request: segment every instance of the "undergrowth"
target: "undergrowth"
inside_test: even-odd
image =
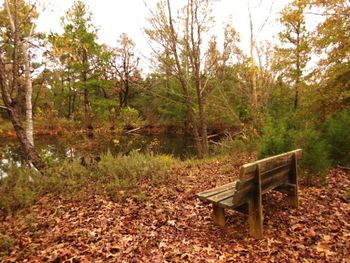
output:
[[[126,156],[122,155],[114,156],[108,152],[98,161],[92,158],[85,158],[83,163],[82,160],[65,161],[47,168],[42,174],[32,169],[28,168],[13,166],[8,167],[7,172],[8,176],[0,181],[0,211],[4,213],[11,213],[28,206],[32,204],[42,196],[46,194],[56,195],[63,198],[83,198],[93,191],[95,193],[107,195],[113,198],[118,199],[133,196],[139,199],[146,199],[139,186],[143,184],[156,186],[165,182],[167,173],[176,160],[170,156],[164,155],[154,155],[150,153],[143,154],[135,151]]]

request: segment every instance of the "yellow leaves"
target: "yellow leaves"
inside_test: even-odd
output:
[[[121,240],[123,243],[127,243],[133,241],[133,236],[131,235],[124,235],[121,239]]]
[[[318,243],[316,247],[316,250],[319,252],[323,253],[327,256],[330,256],[336,253],[334,252],[332,252],[330,246],[326,243]]]

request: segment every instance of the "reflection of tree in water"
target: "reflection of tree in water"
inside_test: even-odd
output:
[[[19,166],[21,165],[20,148],[18,145],[14,144],[4,145],[0,145],[0,179],[4,178],[4,177],[8,176],[7,171],[10,165],[14,165]]]
[[[121,154],[126,155],[133,151],[146,152],[152,152],[155,154],[169,154],[179,158],[183,159],[195,156],[196,152],[193,140],[185,136],[165,135],[154,136],[134,135],[125,135],[120,137],[102,136],[93,139],[93,140],[79,136],[67,138],[47,137],[39,137],[35,140],[38,151],[45,162],[49,164],[58,163],[65,159],[78,159],[84,157],[97,157],[110,151],[113,155]],[[9,140],[5,142],[0,142],[0,170],[5,171],[5,166],[14,163],[20,165],[23,161],[20,152],[20,148],[18,142]]]

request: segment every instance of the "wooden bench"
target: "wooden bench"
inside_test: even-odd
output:
[[[263,224],[262,201],[262,195],[273,189],[287,194],[289,203],[293,207],[298,208],[298,160],[300,160],[302,153],[302,149],[292,151],[260,160],[241,166],[240,171],[239,179],[231,183],[199,193],[196,196],[203,201],[213,203],[213,219],[216,224],[222,227],[225,227],[225,219],[224,208],[233,209],[241,212],[243,207],[248,205],[249,223],[250,232],[251,236],[258,239],[263,238]]]

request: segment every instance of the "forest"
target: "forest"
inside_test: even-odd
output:
[[[257,25],[251,5],[260,1],[247,0],[249,47],[242,48],[241,33],[227,20],[220,31],[214,29],[217,16],[211,8],[216,1],[202,0],[173,1],[169,0],[139,1],[140,7],[148,11],[143,32],[152,54],[146,56],[137,41],[127,32],[115,37],[115,46],[100,41],[92,10],[84,0],[76,0],[61,18],[59,31],[38,32],[38,21],[44,9],[39,1],[3,0],[0,10],[0,262],[302,262],[350,262],[350,2],[346,0],[289,0],[279,12],[277,21],[279,32],[266,38],[276,41],[258,41]],[[299,165],[299,208],[287,208],[286,195],[272,190],[263,196],[264,238],[257,240],[249,236],[247,215],[228,211],[226,228],[219,228],[211,221],[211,207],[196,198],[197,193],[229,183],[239,177],[241,165],[297,149],[303,149]],[[262,0],[272,6],[275,1]]]

